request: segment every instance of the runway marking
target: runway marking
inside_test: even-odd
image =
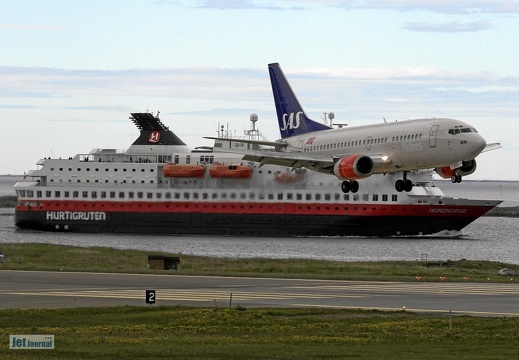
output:
[[[502,295],[506,294],[519,295],[519,286],[515,284],[496,284],[474,283],[440,283],[414,282],[412,283],[390,283],[368,284],[325,285],[312,287],[314,289],[320,289],[324,291],[335,291],[351,293],[352,292],[369,292],[373,294],[377,292],[380,293],[405,293],[414,294],[418,293],[431,294],[455,294],[464,295],[468,294],[475,295]],[[293,286],[292,289],[304,289],[308,287]]]
[[[303,299],[318,299],[341,298],[359,298],[366,297],[366,295],[317,294],[279,293],[243,292],[218,291],[182,290],[168,289],[156,289],[156,299],[166,301],[203,301],[228,300],[232,294],[233,300],[280,300]],[[93,290],[59,291],[27,291],[21,292],[5,291],[4,294],[11,295],[46,296],[75,297],[110,298],[129,299],[144,299],[145,293],[145,289],[121,289],[119,290]]]

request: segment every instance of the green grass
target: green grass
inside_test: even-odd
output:
[[[510,359],[519,357],[519,318],[506,318],[498,319],[467,317],[444,317],[420,315],[403,312],[388,312],[317,309],[244,309],[165,307],[117,307],[111,308],[41,310],[0,310],[0,359],[51,358],[62,359],[127,359],[131,358],[222,359],[408,359]],[[55,350],[9,350],[7,338],[11,334],[55,334]]]
[[[417,277],[421,277],[422,281],[446,281],[509,282],[516,279],[497,275],[498,270],[505,267],[517,270],[519,266],[495,262],[462,260],[445,262],[442,267],[427,267],[425,262],[418,261],[350,262],[298,259],[229,258],[216,258],[186,255],[180,255],[181,260],[179,271],[148,270],[148,255],[154,253],[132,250],[121,250],[99,247],[78,247],[43,244],[0,244],[0,250],[4,253],[5,261],[0,269],[27,270],[106,272],[179,274],[190,275],[239,276],[264,277],[280,277],[349,280],[406,281],[417,281]],[[170,256],[180,254],[163,254]]]

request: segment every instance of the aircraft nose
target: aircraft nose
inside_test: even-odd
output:
[[[477,134],[471,134],[475,136],[467,142],[470,144],[470,150],[472,159],[479,155],[484,149],[486,146],[486,142],[484,138],[481,135]]]

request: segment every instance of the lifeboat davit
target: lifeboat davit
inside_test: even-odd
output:
[[[205,173],[205,167],[201,165],[193,165],[185,164],[181,165],[177,164],[171,164],[164,165],[163,172],[164,177],[203,177]]]
[[[209,168],[209,172],[211,177],[216,178],[226,178],[241,179],[250,178],[252,174],[252,167],[245,165],[225,165],[215,164]]]

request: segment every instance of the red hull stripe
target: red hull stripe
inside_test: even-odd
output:
[[[439,205],[381,204],[330,204],[310,203],[296,204],[292,203],[216,202],[127,202],[102,201],[43,201],[41,206],[17,206],[15,210],[23,212],[29,211],[67,211],[71,212],[80,211],[113,212],[176,213],[261,214],[273,215],[277,214],[320,215],[355,216],[417,216],[442,217],[446,216],[459,217],[479,217],[494,207],[492,206],[457,205]]]

